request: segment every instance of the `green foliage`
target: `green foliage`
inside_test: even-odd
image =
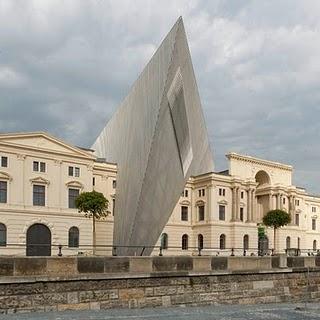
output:
[[[275,229],[286,225],[290,223],[291,222],[291,218],[289,214],[285,211],[277,209],[276,210],[272,210],[267,213],[263,218],[263,221],[264,225],[271,227],[272,227]]]
[[[94,191],[90,192],[84,192],[79,195],[75,201],[76,208],[77,208],[79,212],[83,212],[85,213],[87,217],[94,217],[95,219],[99,219],[103,217],[106,217],[108,213],[107,208],[108,210],[108,201],[104,196],[102,193]]]
[[[265,236],[265,230],[264,226],[260,225],[258,227],[258,238],[261,239],[259,238],[264,238]]]

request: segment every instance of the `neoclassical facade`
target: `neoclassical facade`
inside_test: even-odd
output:
[[[36,253],[57,255],[60,244],[64,255],[83,254],[92,254],[92,221],[77,211],[74,206],[74,200],[80,192],[95,190],[104,193],[108,200],[110,213],[107,218],[97,223],[97,254],[111,254],[112,250],[114,208],[116,204],[116,194],[117,165],[95,157],[94,151],[72,146],[46,133],[30,133],[0,134],[0,255],[32,255]],[[162,254],[198,254],[198,247],[203,248],[202,254],[220,255],[229,254],[232,248],[235,254],[242,254],[245,248],[247,254],[256,254],[258,246],[258,227],[264,214],[271,209],[279,208],[288,211],[292,218],[291,224],[279,230],[276,245],[277,251],[282,252],[287,248],[300,248],[303,254],[316,252],[319,246],[320,236],[319,227],[320,197],[307,194],[306,190],[292,185],[293,168],[291,166],[237,154],[231,152],[227,157],[229,169],[221,172],[211,172],[189,178],[173,211],[157,243],[163,247]],[[269,248],[273,248],[273,230],[266,228],[265,232],[269,240]],[[40,241],[40,246],[35,248],[27,244]],[[153,249],[153,254],[159,254],[159,247]]]

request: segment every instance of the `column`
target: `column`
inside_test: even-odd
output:
[[[253,189],[251,193],[251,221],[256,222],[257,222],[257,215],[255,211],[255,190]]]
[[[273,210],[273,193],[272,190],[269,196],[269,211],[272,210]]]
[[[236,187],[232,187],[232,220],[230,221],[235,221],[236,219]]]
[[[250,187],[247,191],[247,217],[246,222],[250,222],[252,221],[251,216],[251,191]]]
[[[237,187],[236,192],[236,221],[240,221],[240,187]]]
[[[280,195],[278,192],[276,195],[276,209],[280,209]]]

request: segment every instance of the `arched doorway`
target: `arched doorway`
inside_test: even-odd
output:
[[[270,209],[270,193],[268,189],[266,189],[270,186],[271,182],[270,178],[267,172],[263,171],[265,170],[261,170],[256,173],[255,178],[257,185],[256,193],[257,205],[256,209],[257,221],[261,222],[263,217]]]
[[[51,256],[51,233],[50,229],[46,226],[42,224],[34,224],[27,229],[26,244],[26,255],[29,256]]]

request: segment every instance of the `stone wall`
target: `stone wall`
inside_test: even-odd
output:
[[[181,305],[230,304],[236,304],[316,301],[320,301],[320,260],[316,257],[287,259],[292,268],[278,268],[282,261],[278,257],[256,258],[251,260],[251,257],[207,258],[174,257],[170,258],[159,257],[149,258],[124,258],[34,258],[0,259],[1,274],[8,274],[0,278],[0,312],[5,313],[54,310],[81,309],[134,308]],[[240,270],[233,269],[236,265]],[[44,275],[45,270],[48,274]]]

